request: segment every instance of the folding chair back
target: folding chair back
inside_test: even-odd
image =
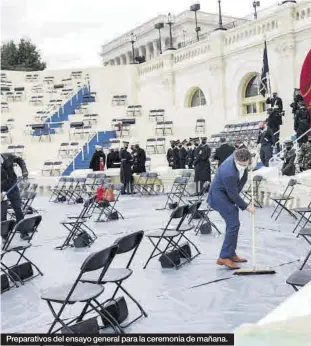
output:
[[[191,176],[191,172],[185,172],[182,174],[182,178],[188,178],[188,180]]]
[[[79,279],[80,281],[81,276],[85,273],[102,269],[102,270],[97,282],[100,283],[102,279],[110,265],[118,250],[118,245],[115,244],[111,246],[100,251],[90,254],[86,259],[82,265],[80,270]]]
[[[179,177],[175,178],[175,179],[173,184],[180,185],[182,185],[187,184],[188,180],[188,177]]]
[[[41,215],[37,215],[26,218],[18,222],[8,236],[7,239],[3,245],[3,250],[7,250],[16,234],[21,233],[28,233],[30,236],[29,242],[30,242],[40,223],[41,223],[42,217]]]
[[[178,230],[185,217],[188,215],[189,211],[189,205],[182,205],[184,206],[179,206],[171,212],[169,224],[173,219],[181,219],[181,220],[176,230]]]
[[[287,211],[289,215],[296,219],[297,219],[296,215],[286,207],[287,202],[293,199],[292,194],[294,190],[296,184],[298,183],[296,179],[290,179],[287,186],[284,191],[281,197],[274,197],[270,198],[276,203],[276,206],[271,216],[272,218],[276,213],[276,217],[275,219],[276,221],[281,214],[283,210]]]
[[[139,231],[125,236],[116,240],[114,244],[118,245],[118,250],[117,254],[121,254],[129,252],[133,250],[134,249],[136,251],[142,240],[144,235],[144,231]],[[128,264],[127,268],[130,265]]]

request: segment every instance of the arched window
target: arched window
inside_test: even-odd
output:
[[[264,112],[266,109],[266,105],[264,97],[260,94],[260,75],[258,74],[254,74],[256,75],[251,76],[251,78],[247,80],[247,82],[242,92],[243,92],[242,99],[242,110],[243,114],[256,114]]]
[[[191,98],[190,107],[195,107],[202,106],[206,105],[206,101],[205,96],[201,89],[197,89],[193,94]]]

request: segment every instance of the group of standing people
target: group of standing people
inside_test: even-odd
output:
[[[199,194],[203,190],[204,182],[211,182],[211,167],[210,163],[211,155],[211,150],[207,143],[207,137],[202,137],[200,142],[199,138],[190,139],[189,142],[185,140],[181,143],[175,141],[171,142],[171,148],[168,149],[167,154],[167,161],[169,166],[173,169],[194,169],[194,180],[196,184],[196,194]],[[213,159],[218,161],[219,166],[228,157],[233,153],[236,148],[241,148],[245,147],[241,141],[237,141],[235,148],[226,143],[225,137],[220,139],[221,144],[219,148],[217,148]]]
[[[282,99],[278,97],[277,93],[273,93],[273,98],[268,98],[266,102],[272,106],[267,111],[268,118],[259,124],[259,134],[257,142],[260,146],[260,158],[263,165],[267,167],[269,166],[269,162],[273,155],[273,148],[275,148],[278,153],[280,150],[279,142],[280,130],[280,125],[282,125],[282,116],[284,116],[283,105]],[[304,100],[300,94],[295,94],[294,101],[291,105],[294,117],[294,128],[300,149],[298,153],[298,161],[300,172],[311,168],[311,132],[307,133],[311,126],[310,111],[306,108]],[[294,148],[294,144],[292,140],[288,140],[284,142],[285,149],[281,156],[283,160],[282,174],[289,176],[295,175],[296,171],[295,162],[297,154]]]
[[[107,156],[107,161],[106,156],[101,146],[96,146],[95,149],[96,149],[90,161],[89,168],[95,171],[103,171],[106,163],[107,169],[120,167],[120,180],[123,185],[123,190],[122,188],[121,194],[133,194],[133,174],[138,174],[146,172],[146,154],[144,149],[140,148],[138,143],[133,144],[131,147],[131,152],[128,151],[129,142],[124,141],[123,144],[124,146],[120,150],[116,149],[111,149]]]

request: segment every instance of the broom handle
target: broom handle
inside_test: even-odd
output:
[[[256,258],[255,247],[256,241],[255,236],[255,216],[254,214],[250,215],[252,216],[252,261],[253,269],[257,268],[256,267]],[[253,179],[253,175],[251,172],[251,205],[253,209],[254,207],[254,186]]]

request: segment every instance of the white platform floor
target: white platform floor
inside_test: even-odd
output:
[[[245,323],[256,323],[293,293],[293,289],[285,283],[287,277],[300,266],[299,260],[305,257],[308,247],[304,240],[293,236],[294,220],[284,213],[276,223],[270,217],[272,208],[257,209],[257,260],[262,267],[273,266],[278,272],[274,275],[247,276],[243,277],[232,276],[233,272],[215,264],[223,239],[223,235],[190,235],[202,253],[190,264],[186,264],[177,271],[173,269],[162,270],[158,259],[153,259],[145,270],[141,269],[151,250],[149,240],[144,238],[133,263],[134,274],[124,285],[141,303],[148,314],[148,318],[142,318],[126,330],[130,332],[154,333],[159,332],[189,332],[193,333],[216,332],[229,332]],[[41,292],[48,287],[65,283],[73,283],[78,273],[80,266],[89,253],[102,249],[111,244],[119,237],[137,230],[153,230],[166,225],[170,211],[155,211],[164,205],[165,196],[140,197],[122,196],[118,208],[126,219],[104,223],[91,223],[99,239],[90,248],[80,249],[68,248],[63,251],[55,250],[67,234],[60,222],[68,214],[78,214],[82,204],[74,205],[60,204],[48,202],[48,197],[38,197],[33,206],[40,209],[43,220],[32,242],[34,246],[27,251],[27,255],[38,264],[44,273],[44,277],[38,277],[28,282],[22,287],[12,289],[1,295],[1,303],[2,318],[1,325],[3,333],[22,332],[30,333],[35,332],[46,333],[53,318],[46,303],[40,299]],[[242,212],[238,254],[250,259],[251,251],[251,218],[247,212]],[[224,224],[217,212],[213,212],[210,217],[224,234]],[[135,306],[128,302],[131,319],[138,313]],[[66,312],[68,316],[73,316],[79,307],[75,305]],[[104,293],[102,301],[109,298],[109,288]],[[121,255],[116,260],[117,265],[124,263]],[[217,279],[227,279],[213,283],[207,283]],[[250,264],[242,265],[247,268]]]

